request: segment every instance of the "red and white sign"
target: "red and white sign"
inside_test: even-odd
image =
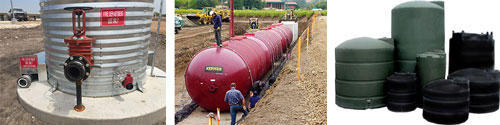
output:
[[[101,25],[102,27],[107,26],[124,26],[125,24],[126,8],[102,8],[101,11]]]
[[[37,56],[22,56],[24,57],[19,57],[20,64],[21,68],[37,68],[38,63],[37,62]]]

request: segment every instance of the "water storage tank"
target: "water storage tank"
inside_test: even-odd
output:
[[[243,36],[232,37],[230,41],[224,42],[222,47],[213,46],[202,50],[195,55],[189,63],[185,73],[185,85],[190,96],[199,106],[209,110],[214,111],[218,108],[223,111],[229,110],[229,106],[227,102],[224,102],[225,93],[230,89],[230,83],[236,83],[236,89],[240,90],[245,97],[248,93],[252,83],[261,79],[261,77],[269,71],[272,65],[286,48],[291,42],[293,37],[293,33],[287,26],[279,24],[272,25],[274,26],[264,28],[254,33],[250,33]]]
[[[461,78],[469,80],[470,84],[470,112],[475,113],[487,113],[496,111],[499,107],[499,86],[500,82],[498,76],[498,71],[488,71],[479,69],[471,68],[459,70],[449,74],[448,79],[454,79]]]
[[[462,32],[453,32],[452,38],[450,40],[450,52],[449,63],[450,61],[449,69],[449,73],[462,69],[469,68],[489,69],[490,70],[494,68],[494,61],[495,59],[493,33],[480,34],[470,33],[466,33]]]
[[[392,36],[395,40],[396,64],[396,71],[401,72],[415,72],[416,60],[416,55],[433,50],[444,50],[444,8],[438,4],[424,1],[412,1],[398,5],[392,9]]]
[[[449,80],[442,79],[438,80],[435,80],[424,86],[423,91],[423,116],[427,121],[439,124],[458,124],[467,121],[469,112],[469,81],[465,79],[459,79]]]
[[[92,69],[89,78],[82,83],[82,96],[113,96],[133,91],[136,89],[128,90],[119,87],[119,82],[127,73],[131,73],[134,80],[134,89],[138,83],[142,84],[145,83],[147,56],[147,50],[149,46],[150,32],[154,6],[153,5],[153,0],[145,0],[135,1],[131,0],[125,1],[95,0],[80,0],[76,1],[60,0],[40,0],[42,23],[48,69],[49,84],[57,84],[57,89],[67,93],[75,94],[75,82],[70,82],[64,77],[63,66],[59,66],[68,58],[68,48],[65,44],[63,39],[72,36],[72,11],[62,10],[66,7],[78,7],[82,6],[94,8],[86,11],[86,16],[87,36],[96,39],[96,43],[93,45],[92,49],[96,66],[101,66]]]
[[[387,77],[385,85],[386,97],[386,105],[389,110],[395,112],[407,112],[415,110],[417,106],[417,90],[418,82],[417,77],[415,73],[396,73],[392,75],[388,77]]]
[[[359,109],[376,108],[385,106],[384,101],[384,83],[386,78],[393,73],[394,58],[394,46],[383,41],[366,37],[361,37],[345,41],[335,48],[336,63],[335,68],[336,78],[335,82],[336,94],[336,104],[341,107],[348,108]]]

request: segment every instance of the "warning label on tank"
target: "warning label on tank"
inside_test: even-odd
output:
[[[19,57],[20,64],[21,68],[37,68],[37,56],[22,56],[24,57]]]
[[[124,26],[125,24],[126,8],[102,8],[101,11],[101,25],[102,27],[107,26]]]
[[[223,67],[215,66],[206,66],[205,68],[205,72],[209,72],[222,73],[223,71]]]

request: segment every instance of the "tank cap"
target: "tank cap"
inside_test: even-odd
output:
[[[255,33],[246,33],[243,35],[250,36],[255,36]]]

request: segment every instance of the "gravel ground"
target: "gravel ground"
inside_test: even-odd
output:
[[[45,124],[40,120],[39,120],[25,110],[19,103],[17,99],[15,80],[19,77],[19,66],[18,57],[22,55],[31,55],[43,51],[44,47],[42,29],[39,25],[32,28],[0,29],[0,94],[0,125],[32,125]],[[159,39],[158,50],[156,57],[155,66],[165,71],[165,45],[166,39],[164,34],[161,34]],[[150,50],[153,50],[153,43],[155,39],[156,33],[152,33]],[[9,24],[4,24],[5,21],[0,22],[0,26]],[[163,23],[163,27],[165,27]]]

